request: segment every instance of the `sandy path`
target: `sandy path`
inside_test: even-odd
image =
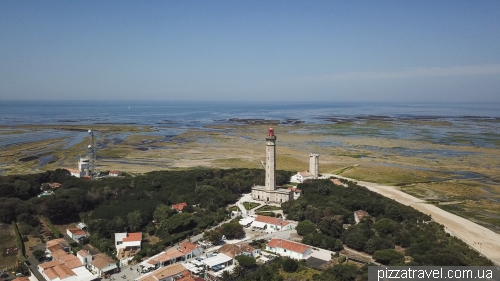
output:
[[[500,265],[500,235],[484,227],[466,219],[443,210],[431,204],[427,204],[422,200],[398,190],[392,186],[386,186],[368,182],[360,181],[353,179],[344,178],[359,183],[357,185],[365,186],[370,190],[378,193],[386,197],[393,199],[402,204],[410,206],[422,212],[431,216],[433,220],[445,226],[445,230],[449,233],[461,239],[471,247],[478,251],[497,265]],[[333,175],[340,178],[344,177]]]

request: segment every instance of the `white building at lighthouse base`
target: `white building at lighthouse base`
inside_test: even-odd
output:
[[[273,190],[267,190],[265,186],[255,186],[253,187],[252,188],[252,199],[257,200],[268,202],[277,203],[281,203],[291,201],[294,199],[294,194],[292,190],[278,188]]]

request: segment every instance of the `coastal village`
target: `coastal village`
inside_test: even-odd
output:
[[[133,262],[134,255],[140,250],[143,239],[143,232],[125,233],[115,233],[116,256],[112,257],[96,252],[95,248],[85,247],[73,254],[72,245],[82,242],[88,235],[85,223],[80,223],[66,230],[64,237],[47,241],[44,248],[44,262],[38,263],[33,258],[30,268],[31,276],[17,278],[12,280],[83,281],[121,279],[143,281],[152,281],[175,280],[179,281],[224,280],[223,274],[233,273],[238,264],[237,256],[246,256],[254,258],[257,264],[264,264],[278,256],[288,257],[297,260],[303,260],[316,266],[328,263],[338,253],[314,247],[301,243],[296,231],[298,221],[286,220],[280,208],[281,203],[298,199],[303,192],[294,186],[284,188],[276,185],[276,136],[273,128],[269,128],[266,145],[265,186],[253,186],[251,194],[243,194],[236,204],[227,207],[232,209],[230,219],[239,217],[239,224],[244,227],[245,233],[240,239],[228,240],[223,237],[217,244],[204,240],[202,234],[190,238],[138,263]],[[309,171],[301,171],[291,177],[290,182],[297,184],[324,177],[319,174],[319,154],[310,153]],[[78,178],[92,178],[91,162],[92,154],[88,157],[80,157],[77,169],[66,168],[71,175]],[[41,187],[43,191],[38,197],[54,195],[54,190],[60,187],[60,183],[48,183]],[[257,210],[263,206],[275,209],[271,216],[257,214]],[[171,205],[172,209],[180,213],[187,206],[186,201]],[[360,210],[353,214],[357,223],[368,213]],[[109,171],[107,177],[118,177],[122,174],[118,171]],[[261,248],[251,243],[255,240],[265,241]],[[365,264],[374,261],[358,259],[353,255],[353,259]],[[345,185],[336,178],[331,182],[341,185]]]
[[[188,281],[211,280],[230,280],[233,275],[239,273],[246,258],[251,258],[256,265],[266,264],[277,257],[284,257],[299,261],[304,261],[306,266],[317,267],[330,264],[333,258],[342,257],[360,265],[381,265],[365,253],[344,247],[342,253],[302,243],[296,229],[300,222],[287,219],[281,208],[282,203],[298,200],[303,194],[299,184],[321,179],[329,180],[335,185],[349,188],[343,181],[331,175],[319,174],[319,154],[310,153],[308,170],[296,172],[290,179],[290,186],[280,186],[276,185],[276,136],[273,128],[269,128],[266,139],[266,147],[265,182],[264,186],[254,185],[251,189],[251,193],[241,195],[237,202],[228,206],[230,214],[225,222],[236,219],[245,232],[235,239],[227,239],[223,236],[218,241],[211,241],[202,233],[190,236],[159,253],[139,260],[133,259],[143,246],[144,236],[143,231],[114,233],[114,252],[117,256],[108,256],[90,245],[82,243],[89,235],[86,224],[82,222],[67,228],[62,237],[49,240],[46,243],[32,247],[43,251],[43,258],[28,257],[30,277],[18,276],[14,279],[4,280],[75,281],[109,280],[163,281],[167,280]],[[94,174],[90,157],[80,158],[78,162],[78,169],[67,169],[72,176],[79,178],[92,178]],[[51,196],[61,186],[58,182],[42,184],[40,196]],[[364,220],[371,220],[370,214],[364,210],[357,210],[352,213],[352,220],[356,225]],[[178,202],[170,206],[171,210],[179,214],[191,206],[184,202]],[[106,177],[121,177],[120,171],[109,171]],[[206,231],[219,228],[223,222]],[[351,224],[343,224],[343,229],[348,229]],[[77,245],[78,251],[72,250]]]

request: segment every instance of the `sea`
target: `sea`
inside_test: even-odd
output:
[[[147,126],[153,129],[140,134],[162,136],[167,139],[192,129],[215,130],[211,125],[232,124],[328,124],[351,121],[363,123],[370,119],[396,121],[406,119],[415,119],[435,121],[443,121],[457,126],[431,126],[409,127],[404,123],[389,130],[374,130],[369,136],[364,129],[360,136],[384,137],[410,139],[427,139],[436,143],[453,144],[459,140],[456,136],[472,135],[468,139],[470,145],[485,147],[497,147],[500,142],[500,104],[490,103],[398,103],[370,102],[254,102],[176,101],[0,101],[0,149],[5,149],[12,145],[56,138],[65,138],[64,150],[78,143],[88,136],[86,131],[67,130],[43,125],[70,125],[87,126],[91,130],[93,126],[110,124],[121,125]],[[127,138],[131,133],[123,132],[107,137],[117,143]],[[334,134],[355,136],[356,131],[349,127],[345,131],[337,130]],[[305,130],[298,130],[297,133],[311,133],[311,126]],[[33,125],[25,128],[19,125]]]
[[[206,101],[202,102],[184,101],[118,101],[0,101],[0,124],[9,126],[31,124],[55,125],[70,124],[81,125],[104,124],[161,125],[167,124],[180,127],[202,127],[207,125],[223,123],[231,119],[257,119],[286,121],[297,120],[312,124],[332,122],[332,118],[341,120],[357,117],[408,118],[450,119],[463,118],[476,118],[493,119],[500,118],[500,103],[409,103],[361,102],[222,102]]]

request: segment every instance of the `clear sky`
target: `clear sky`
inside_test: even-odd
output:
[[[0,99],[186,100],[356,101],[417,101],[500,102],[500,1],[495,0],[341,1],[188,1],[7,1],[0,1]]]

